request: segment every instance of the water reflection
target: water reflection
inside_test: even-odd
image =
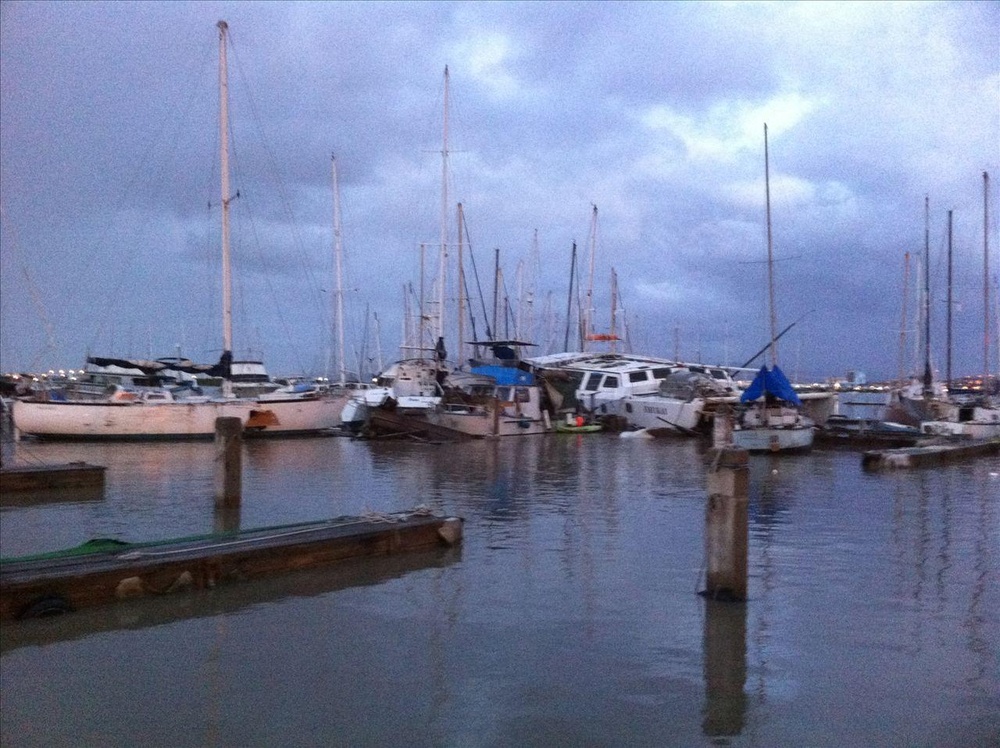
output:
[[[207,590],[195,590],[123,601],[113,605],[85,609],[68,615],[36,619],[5,625],[0,630],[0,654],[26,647],[70,641],[100,632],[145,629],[192,619],[231,615],[258,605],[287,602],[294,598],[309,598],[347,589],[381,584],[419,570],[442,568],[461,561],[461,546],[452,548],[362,559],[354,559],[319,568],[280,574],[247,582],[231,583]]]
[[[706,600],[704,630],[704,660],[705,704],[702,728],[705,735],[711,737],[738,736],[743,730],[747,707],[745,688],[747,676],[747,603],[730,603]]]
[[[102,501],[105,497],[104,485],[87,486],[41,489],[22,491],[9,491],[0,493],[0,510],[6,507],[16,508],[14,507],[27,508],[48,504],[85,502],[86,503]]]
[[[175,597],[153,599],[0,631],[4,689],[0,719],[5,745],[36,744],[314,744],[331,735],[344,744],[471,745],[751,745],[996,744],[999,683],[995,653],[1000,650],[997,495],[1000,482],[981,464],[890,474],[862,472],[859,454],[815,452],[797,459],[751,459],[749,602],[731,606],[697,596],[704,551],[705,466],[694,442],[544,437],[449,445],[325,439],[247,444],[241,523],[261,526],[426,505],[467,518],[462,552],[401,573],[364,562],[339,587],[334,569]],[[214,524],[212,444],[192,447],[51,445],[50,461],[82,460],[110,466],[105,500],[4,508],[0,532],[5,553],[34,552],[106,535],[138,540],[208,532]]]

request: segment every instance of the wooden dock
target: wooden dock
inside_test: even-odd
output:
[[[214,534],[164,541],[132,544],[114,540],[94,540],[67,551],[28,557],[0,559],[0,621],[47,616],[138,597],[171,593],[183,590],[211,588],[221,584],[325,565],[353,558],[377,556],[456,545],[461,542],[463,519],[454,517],[444,517],[419,509],[409,512],[336,518],[323,521]]]
[[[80,462],[54,465],[20,465],[0,468],[0,493],[47,490],[104,487],[106,467]]]
[[[938,466],[1000,453],[1000,440],[987,440],[985,441],[961,441],[904,448],[868,451],[863,453],[862,466],[867,470],[903,469]]]

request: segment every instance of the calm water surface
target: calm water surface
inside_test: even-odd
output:
[[[982,461],[929,470],[874,474],[862,472],[858,453],[814,451],[809,457],[751,459],[750,598],[747,604],[709,603],[698,596],[702,574],[706,466],[695,442],[553,435],[446,446],[325,439],[246,443],[242,524],[248,527],[426,506],[467,519],[461,549],[362,562],[2,627],[0,638],[0,741],[5,747],[62,745],[237,746],[303,745],[524,746],[997,746],[1000,738],[1000,463]],[[83,460],[108,466],[106,489],[97,496],[5,498],[0,509],[0,552],[6,556],[63,548],[98,536],[147,541],[213,530],[213,444],[60,445],[23,442],[17,458],[50,462]]]

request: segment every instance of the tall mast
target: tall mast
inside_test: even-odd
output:
[[[582,346],[581,350],[586,351],[588,346],[588,341],[592,332],[593,326],[592,315],[593,317],[593,293],[596,247],[597,223],[597,216],[598,210],[596,204],[593,206],[591,228],[591,242],[589,264],[589,283],[586,298],[586,307],[583,317],[583,323]]]
[[[769,182],[769,164],[767,126],[765,122],[764,127],[765,161],[766,220],[767,226],[768,273],[770,331],[771,335],[770,351],[772,369],[777,363],[777,330],[774,291],[773,264],[773,249]]]
[[[444,334],[444,310],[447,260],[448,262],[447,243],[448,233],[447,229],[448,199],[447,179],[448,173],[448,157],[449,73],[447,65],[444,71],[444,106],[443,129],[442,166],[441,231],[440,265],[439,272],[438,299],[438,321],[436,337],[441,338]]]
[[[499,264],[499,259],[500,249],[496,246],[495,251],[494,282],[493,297],[492,327],[495,341],[499,335],[499,331],[497,326],[498,322],[499,288],[500,277]]]
[[[930,360],[930,322],[929,243],[929,197],[925,195],[925,241],[923,306],[924,328],[924,353],[925,357],[923,381],[924,395],[931,395],[933,379]]]
[[[230,249],[230,232],[229,217],[230,199],[228,125],[228,89],[226,44],[228,24],[221,20],[217,24],[219,31],[219,51],[220,144],[221,201],[222,205],[222,257],[223,325],[223,357],[231,358],[233,348],[232,335],[232,289]],[[223,393],[227,396],[233,394],[228,374],[223,380]]]
[[[611,273],[611,304],[610,327],[610,349],[612,353],[616,352],[616,322],[618,287],[617,273],[613,267]]]
[[[567,306],[566,326],[563,351],[569,352],[569,336],[571,321],[573,291],[575,271],[576,257],[577,250],[575,241],[573,242],[572,249],[571,258],[570,279]]]
[[[950,392],[952,373],[952,295],[953,263],[952,259],[953,211],[948,210],[948,246],[947,269],[947,298],[946,321],[946,384]]]
[[[983,201],[984,205],[983,214],[983,243],[984,265],[984,327],[983,364],[984,388],[990,372],[989,356],[990,352],[990,295],[989,272],[989,250],[988,246],[989,224],[989,174],[983,171]]]
[[[462,203],[457,203],[457,220],[458,228],[457,233],[458,249],[457,267],[458,297],[457,330],[457,360],[459,364],[465,361],[464,350],[464,320],[466,299],[465,294],[465,283],[463,263],[463,208]]]
[[[343,303],[342,245],[340,197],[336,160],[335,154],[331,156],[332,166],[333,201],[334,219],[334,248],[336,277],[335,294],[335,311],[337,323],[338,358],[339,381],[342,386],[346,383],[346,366],[344,354],[345,348],[344,338]]]
[[[423,359],[423,351],[425,344],[424,336],[425,320],[425,286],[424,277],[425,255],[426,248],[424,243],[420,243],[420,272],[418,322],[417,356]]]

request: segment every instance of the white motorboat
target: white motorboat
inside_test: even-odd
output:
[[[725,403],[736,404],[740,391],[727,368],[680,362],[648,356],[614,353],[563,353],[525,360],[547,385],[550,397],[559,411],[583,410],[597,417],[615,417],[630,428],[689,434],[704,431],[717,407]]]

